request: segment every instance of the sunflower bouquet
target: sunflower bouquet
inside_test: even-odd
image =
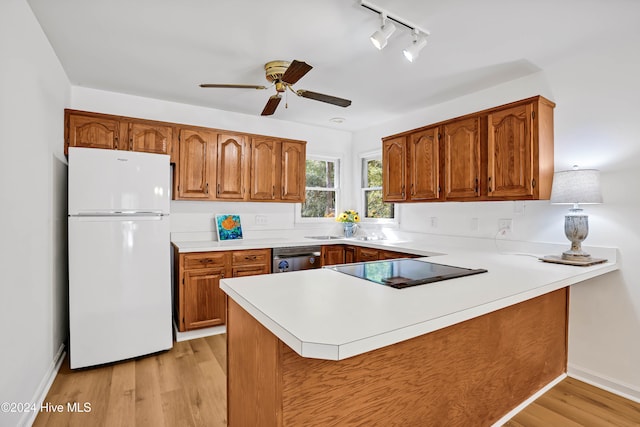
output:
[[[358,213],[354,210],[346,210],[340,214],[336,217],[336,221],[338,222],[347,223],[356,223],[360,221],[360,218]]]

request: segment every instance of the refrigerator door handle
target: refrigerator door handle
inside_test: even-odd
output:
[[[94,217],[117,216],[140,217],[144,217],[155,216],[160,217],[167,214],[161,212],[153,211],[108,211],[104,212],[80,212],[76,214],[69,216],[76,217]]]

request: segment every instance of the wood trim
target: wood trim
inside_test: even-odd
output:
[[[229,301],[228,343],[228,398],[230,426],[259,424],[265,426],[298,425],[313,426],[336,425],[441,425],[445,422],[451,425],[490,425],[551,381],[566,371],[567,345],[567,308],[568,290],[565,288],[434,332],[344,360],[334,361],[303,358],[284,344],[233,301]]]

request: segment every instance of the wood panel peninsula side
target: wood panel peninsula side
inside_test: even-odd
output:
[[[487,426],[492,424],[544,386],[565,372],[567,356],[567,312],[568,288],[563,288],[530,300],[402,342],[342,360],[325,360],[301,357],[230,298],[228,308],[228,426],[251,426],[427,425]]]

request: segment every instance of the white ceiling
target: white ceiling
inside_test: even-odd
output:
[[[275,59],[304,61],[315,67],[294,86],[352,100],[352,106],[345,108],[288,95],[288,109],[281,103],[273,118],[353,131],[544,69],[577,49],[583,48],[604,30],[639,17],[626,9],[635,0],[372,0],[376,5],[431,32],[428,43],[415,63],[406,62],[401,50],[411,42],[410,32],[400,25],[384,50],[377,51],[368,38],[379,26],[379,16],[363,7],[355,0],[28,0],[73,85],[113,91],[255,115],[259,115],[268,98],[276,90],[226,89],[204,89],[197,86],[201,83],[267,84],[264,75],[264,63]],[[344,117],[346,122],[337,125],[328,120],[334,117]]]

